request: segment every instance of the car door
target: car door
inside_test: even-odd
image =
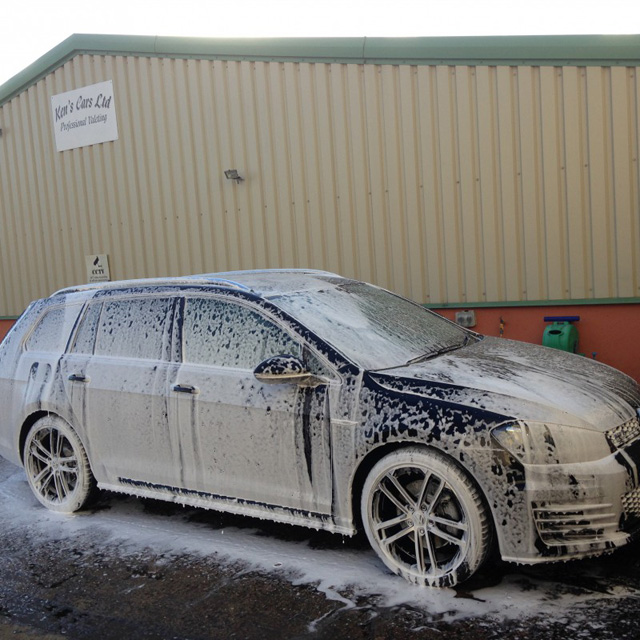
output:
[[[178,323],[182,330],[182,363],[173,387],[184,459],[185,477],[189,488],[221,498],[234,498],[259,506],[274,505],[326,514],[331,510],[330,431],[329,383],[311,387],[303,387],[292,383],[270,384],[259,382],[253,374],[254,368],[267,357],[283,354],[303,357],[303,342],[288,332],[273,318],[241,301],[210,296],[186,297],[180,311],[184,320]]]
[[[180,479],[179,446],[175,433],[170,432],[168,414],[168,382],[173,365],[170,356],[170,339],[175,297],[142,296],[135,298],[109,299],[89,305],[70,351],[62,363],[63,375],[74,412],[83,429],[94,472],[100,481],[112,484],[131,483],[176,484]]]

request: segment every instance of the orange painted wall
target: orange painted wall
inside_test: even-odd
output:
[[[640,382],[640,304],[622,304],[618,305],[604,305],[482,308],[475,309],[477,325],[472,329],[479,333],[492,336],[499,336],[500,318],[504,320],[504,337],[542,345],[543,331],[547,325],[542,319],[546,316],[580,316],[580,321],[576,323],[579,334],[578,352],[584,353],[586,357],[595,357],[599,361],[619,369]],[[455,312],[461,309],[435,309],[438,313],[452,320],[455,320]]]
[[[0,320],[0,341],[4,338],[6,334],[14,323],[14,321],[12,320]]]
[[[615,305],[559,306],[555,307],[508,307],[475,309],[477,325],[474,330],[485,335],[498,336],[500,328],[500,317],[504,320],[504,337],[537,344],[541,344],[546,323],[542,320],[546,316],[560,316],[575,315],[580,316],[580,320],[576,325],[579,331],[578,351],[596,359],[626,373],[640,382],[640,304],[621,304]],[[14,322],[10,320],[0,320],[0,339],[4,337]],[[437,309],[438,313],[454,321],[456,309]]]

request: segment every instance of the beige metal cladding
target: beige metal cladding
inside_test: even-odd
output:
[[[0,170],[0,257],[3,276],[0,315],[17,314],[30,299],[86,279],[85,254],[108,253],[113,279],[268,267],[313,267],[372,281],[427,304],[640,297],[639,140],[637,67],[605,67],[397,65],[206,60],[83,54],[76,56],[1,107]],[[55,150],[50,109],[50,96],[105,80],[113,80],[119,131],[119,140],[59,153]],[[244,182],[225,180],[224,169],[238,168]]]

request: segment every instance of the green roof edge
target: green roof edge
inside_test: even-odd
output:
[[[620,298],[591,298],[587,299],[547,300],[507,301],[489,302],[470,302],[432,303],[424,303],[423,306],[433,309],[461,309],[484,308],[501,308],[571,306],[623,305],[634,304],[640,304],[640,297],[622,297]]]
[[[335,38],[195,38],[156,36],[73,34],[0,87],[0,106],[76,55],[83,54],[245,60],[353,63],[358,64],[436,64],[490,66],[494,65],[575,66],[640,66],[640,35],[499,36],[392,38],[371,37]]]

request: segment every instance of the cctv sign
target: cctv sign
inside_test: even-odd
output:
[[[52,115],[57,152],[110,141],[118,140],[118,131],[112,81],[106,81],[64,93],[51,96]]]
[[[110,272],[109,268],[108,255],[104,254],[98,254],[94,255],[86,256],[87,283],[105,282],[110,281]]]

